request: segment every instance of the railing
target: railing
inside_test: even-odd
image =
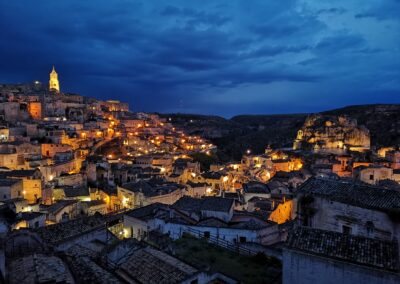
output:
[[[187,233],[191,235],[200,239],[205,239],[209,243],[226,249],[239,254],[244,255],[255,255],[259,252],[244,247],[239,244],[241,243],[234,243],[220,238],[216,236],[210,235],[206,236],[205,232],[200,231],[186,226],[182,232]]]

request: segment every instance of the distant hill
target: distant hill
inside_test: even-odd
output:
[[[248,148],[254,153],[262,153],[269,144],[273,147],[291,147],[297,132],[301,127],[309,114],[256,115],[240,115],[227,119],[217,116],[196,115],[188,114],[159,114],[170,119],[176,126],[185,128],[189,133],[205,136],[218,146],[219,151],[218,154],[219,158],[224,161],[233,160],[240,160],[242,155]],[[361,105],[359,106],[350,106],[338,109],[322,112],[322,114],[340,115],[347,115],[357,119],[359,125],[364,125],[370,130],[372,146],[391,146],[400,144],[400,105]]]

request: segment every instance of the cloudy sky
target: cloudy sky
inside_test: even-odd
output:
[[[0,82],[6,83],[39,80],[47,83],[52,64],[58,70],[62,92],[73,92],[102,99],[117,99],[129,102],[133,111],[149,111],[217,114],[229,117],[236,114],[256,114],[314,112],[354,104],[379,103],[400,103],[400,0],[338,0],[334,1],[312,0],[230,0],[156,1],[148,0],[82,1],[26,0],[26,1],[0,1]]]

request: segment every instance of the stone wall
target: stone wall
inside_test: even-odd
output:
[[[369,209],[362,208],[320,198],[316,198],[310,206],[315,209],[315,213],[311,221],[311,226],[315,228],[332,231],[342,232],[344,226],[351,227],[351,234],[386,240],[391,240],[400,237],[400,224],[393,222],[386,213]],[[374,227],[370,227],[372,223]]]

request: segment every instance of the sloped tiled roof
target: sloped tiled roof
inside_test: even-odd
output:
[[[196,226],[205,227],[221,227],[225,228],[229,226],[228,225],[227,223],[223,221],[218,219],[219,218],[207,218],[200,221],[196,224]]]
[[[38,171],[34,169],[31,170],[15,170],[9,171],[5,173],[5,176],[10,177],[29,177],[33,175]]]
[[[67,267],[65,263],[59,258],[55,256],[50,256],[39,254],[33,254],[16,259],[12,261],[9,265],[9,269],[10,283],[14,284],[33,283],[74,283],[74,280]]]
[[[202,199],[189,197],[190,196],[183,196],[177,201],[173,204],[173,207],[179,210],[188,211],[197,212],[201,211],[202,203]]]
[[[243,191],[246,193],[253,193],[262,194],[266,194],[270,193],[270,190],[267,184],[255,181],[252,181],[245,184],[243,184]]]
[[[125,213],[125,215],[136,218],[144,220],[154,217],[158,210],[163,209],[167,209],[168,207],[167,205],[159,203],[154,203],[149,205],[135,209],[132,210]]]
[[[203,178],[208,179],[212,179],[219,180],[222,176],[222,174],[218,172],[213,172],[209,171],[211,172],[206,172],[201,175]]]
[[[209,211],[228,212],[232,206],[235,200],[226,198],[216,197],[204,197],[200,199],[199,198],[195,198],[184,196],[172,205],[173,207],[179,210],[194,212]]]
[[[130,282],[147,283],[152,283],[156,284],[163,283],[181,283],[185,280],[198,273],[197,269],[165,253],[149,247],[136,250],[125,263],[122,264],[116,272],[118,274]]]
[[[228,212],[231,208],[235,200],[231,199],[218,197],[205,197],[201,199],[203,200],[202,206],[202,210]]]
[[[90,195],[89,190],[86,186],[78,187],[64,186],[63,189],[64,193],[67,198],[79,197],[84,196],[88,196]]]
[[[17,183],[21,182],[21,180],[19,179],[5,178],[7,179],[0,179],[0,186],[2,186],[6,187],[11,186]]]
[[[126,183],[121,186],[124,189],[134,192],[140,192],[144,194],[142,195],[149,197],[161,195],[168,194],[177,190],[186,188],[183,185],[163,180],[151,179],[153,180],[146,181],[140,180],[142,181]]]
[[[289,249],[300,251],[348,262],[360,265],[364,265],[392,271],[399,271],[399,267],[398,246],[397,241],[386,241],[345,234],[306,227],[298,227],[289,235],[286,246]]]
[[[385,211],[396,208],[400,208],[400,192],[395,190],[385,189],[385,188],[356,183],[340,180],[317,178],[311,178],[300,186],[297,193],[310,194],[318,196],[323,196],[331,200],[364,208]]]

